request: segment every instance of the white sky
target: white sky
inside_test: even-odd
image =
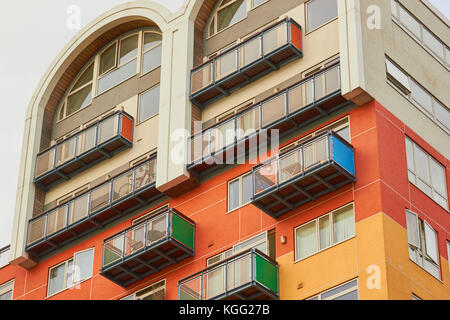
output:
[[[0,117],[4,119],[0,125],[1,148],[0,169],[0,248],[9,244],[13,219],[18,177],[25,113],[34,91],[45,72],[59,52],[79,30],[69,30],[67,26],[68,13],[66,9],[72,5],[77,5],[81,10],[81,28],[107,10],[127,1],[120,0],[15,0],[13,1],[2,1],[0,5],[0,37],[1,41],[0,60],[0,96],[2,97],[4,114]],[[155,0],[174,12],[180,8],[184,0]],[[440,10],[450,17],[450,0],[429,0]]]

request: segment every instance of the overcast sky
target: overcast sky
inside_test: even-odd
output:
[[[121,0],[15,0],[13,1],[2,1],[0,5],[0,39],[2,40],[0,54],[0,91],[3,113],[0,128],[1,145],[0,171],[0,248],[7,245],[10,241],[18,179],[20,156],[22,146],[23,128],[26,110],[36,87],[49,66],[60,51],[78,31],[67,26],[68,15],[67,10],[73,5],[80,7],[81,21],[81,28],[107,10],[127,1]],[[180,8],[184,0],[155,0],[174,12]],[[450,18],[450,0],[430,0],[430,1]]]

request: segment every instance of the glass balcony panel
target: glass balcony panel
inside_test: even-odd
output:
[[[165,215],[158,216],[151,220],[147,222],[147,246],[151,245],[151,244],[164,238],[167,237],[167,230],[168,214],[163,214]]]
[[[340,76],[339,67],[336,66],[325,72],[325,88],[326,86],[325,94],[327,95],[332,93],[340,89]]]
[[[102,76],[98,81],[98,94],[101,94],[106,91],[128,79],[135,75],[137,72],[137,59],[134,59],[122,65],[118,68]]]
[[[179,299],[182,300],[203,300],[202,293],[202,278],[203,278],[200,274],[200,276],[194,278],[180,285],[179,290]]]
[[[311,79],[305,82],[305,95],[306,95],[305,99],[306,105],[308,105],[314,102],[315,97],[314,96],[314,82],[315,84],[314,78],[311,78]]]
[[[69,224],[71,224],[80,220],[84,218],[88,215],[89,193],[86,193],[70,202],[69,220]]]
[[[305,171],[311,168],[324,162],[328,161],[328,140],[326,136],[324,136],[305,145],[303,149],[304,155],[304,161]]]
[[[96,126],[93,126],[88,129],[80,133],[78,136],[77,155],[79,155],[95,147],[96,143]]]
[[[212,148],[211,152],[214,152],[220,150],[225,147],[233,143],[234,141],[236,129],[235,131],[235,123],[233,118],[212,129],[211,130],[211,148]]]
[[[323,73],[318,73],[318,74],[314,76],[315,98],[315,100],[318,100],[324,97],[325,95],[325,73],[321,72]]]
[[[192,71],[191,88],[191,93],[193,93],[211,84],[212,82],[212,62],[210,62],[202,67],[193,72]]]
[[[259,36],[243,44],[240,48],[240,66],[241,68],[250,64],[258,59],[262,57],[261,48],[261,36]]]
[[[110,188],[111,184],[110,183],[106,183],[98,187],[91,192],[90,209],[91,213],[103,208],[110,204]]]
[[[225,265],[221,265],[212,269],[208,271],[205,277],[205,289],[204,291],[206,295],[205,299],[210,299],[215,297],[225,292],[225,278],[226,270]]]
[[[232,290],[251,281],[251,254],[249,253],[232,261],[227,265],[227,291]]]
[[[76,137],[73,137],[69,139],[62,143],[57,146],[57,154],[56,165],[58,166],[72,159],[75,155]]]
[[[154,182],[155,182],[156,176],[156,162],[155,160],[151,160],[137,167],[135,171],[135,190],[138,190]]]
[[[113,180],[113,192],[112,201],[115,201],[128,195],[133,192],[133,183],[134,185],[133,176],[133,171],[130,171],[118,177]]]
[[[289,112],[293,112],[302,108],[313,102],[312,99],[312,93],[308,94],[308,89],[311,90],[313,81],[309,79],[309,81],[302,83],[297,86],[292,88],[288,90],[289,98]]]
[[[47,214],[48,218],[47,223],[47,235],[50,235],[57,232],[62,229],[66,226],[67,206],[68,205],[64,205]]]
[[[254,183],[255,183],[254,190],[255,195],[260,193],[274,186],[278,183],[277,161],[275,160],[268,164],[261,167],[254,171],[255,180]]]
[[[211,154],[210,147],[211,131],[209,130],[205,132],[194,137],[191,141],[191,161],[196,161]]]
[[[251,110],[244,113],[237,117],[237,124],[238,130],[237,135],[238,139],[242,138],[245,136],[247,136],[256,131],[260,128],[259,120],[259,116],[260,112],[259,113],[259,108],[252,108]]]
[[[29,224],[28,233],[28,244],[30,244],[43,238],[45,233],[46,218],[47,218],[45,215],[40,218],[36,220],[35,220]]]
[[[264,55],[266,55],[277,49],[287,43],[287,23],[283,23],[267,31],[263,34],[263,45]]]
[[[158,45],[158,46],[150,50],[143,54],[142,70],[142,74],[146,73],[154,69],[155,69],[161,65],[162,47],[162,45]]]
[[[302,156],[301,149],[296,149],[296,150],[281,156],[279,160],[280,166],[280,183],[281,183],[299,175],[302,173]]]
[[[276,121],[280,119],[286,115],[286,93],[283,93],[269,100],[262,103],[262,125],[263,127]]]
[[[104,243],[103,256],[103,266],[105,266],[115,262],[123,257],[124,253],[124,234],[121,234],[116,237],[110,239]]]
[[[53,148],[48,151],[38,156],[36,162],[36,168],[35,177],[37,177],[45,173],[54,168],[54,164],[55,148]]]
[[[100,144],[107,141],[116,135],[117,135],[118,131],[118,117],[116,116],[112,116],[106,119],[105,119],[99,123],[98,128],[98,139],[97,137],[98,144]]]
[[[140,224],[125,232],[125,245],[124,256],[127,256],[132,254],[138,251],[143,248],[144,248],[145,238],[145,224]]]
[[[216,81],[236,71],[237,69],[238,64],[237,57],[237,48],[236,48],[222,55],[216,59],[216,78],[215,76]]]

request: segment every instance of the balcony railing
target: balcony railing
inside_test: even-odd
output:
[[[279,299],[279,287],[278,264],[259,250],[252,248],[229,258],[191,276],[187,278],[180,280],[178,286],[178,300],[184,300],[238,299],[249,300]]]
[[[131,284],[142,279],[148,275],[157,272],[170,265],[175,264],[188,257],[194,256],[195,222],[174,209],[169,208],[104,240],[103,245],[103,256],[101,274],[122,287],[126,287]]]
[[[132,117],[123,111],[118,111],[112,115],[80,131],[74,135],[41,152],[37,155],[34,181],[36,185],[45,190],[71,177],[106,158],[108,158],[128,147],[132,147],[133,137],[133,127],[134,121]]]
[[[287,212],[291,211],[308,202],[313,201],[320,197],[356,180],[355,176],[354,153],[353,147],[348,142],[332,131],[329,131],[290,150],[264,162],[254,167],[252,171],[254,189],[252,203],[271,216],[277,218]]]
[[[33,218],[29,221],[26,250],[37,258],[74,240],[95,229],[101,228],[107,223],[118,218],[151,202],[162,195],[155,187],[156,171],[156,156],[126,171],[111,178],[105,182],[41,215]]]
[[[288,18],[269,27],[241,43],[229,49],[210,60],[195,68],[191,72],[191,89],[190,100],[197,106],[202,107],[240,88],[262,76],[297,58],[302,57],[302,36],[301,27],[293,20]]]
[[[203,175],[214,169],[218,165],[226,163],[230,155],[236,160],[238,150],[249,150],[249,140],[271,129],[278,129],[280,137],[307,125],[351,103],[341,96],[340,71],[340,64],[334,64],[311,76],[256,104],[228,119],[218,123],[214,126],[192,136],[188,139],[187,170],[199,175]]]

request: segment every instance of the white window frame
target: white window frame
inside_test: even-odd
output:
[[[410,260],[431,275],[440,281],[441,279],[440,257],[439,250],[439,245],[437,231],[429,225],[427,221],[418,217],[418,214],[410,210],[406,209],[406,215],[410,214],[416,216],[416,228],[419,234],[419,248],[415,245],[410,243],[408,238],[409,256]],[[436,237],[435,240],[437,257],[437,261],[433,261],[435,260],[427,254],[427,243],[428,241],[426,237],[424,228],[429,227],[434,233]],[[425,260],[437,267],[438,271],[438,277],[431,272],[426,268]],[[410,255],[412,250],[414,253],[414,257]],[[424,237],[421,237],[423,233]]]
[[[407,142],[411,142],[413,149],[412,159],[410,159],[413,163],[414,171],[407,166],[408,174],[408,181],[410,182],[437,204],[441,207],[448,211],[449,207],[448,208],[448,197],[447,195],[448,189],[446,177],[446,168],[439,162],[411,139],[407,136],[405,136],[405,149]],[[424,181],[418,176],[417,171],[416,155],[416,148],[420,149],[424,153],[427,155],[428,170],[430,177],[430,183]],[[433,161],[442,167],[444,174],[445,188],[445,192],[446,193],[442,194],[434,188],[433,183],[433,176],[431,170],[431,161]],[[429,195],[422,190],[417,183],[418,179],[420,179],[420,182],[426,185],[431,189],[431,195]],[[433,198],[434,193],[446,200],[447,205],[445,208]],[[406,148],[407,163],[408,161],[408,152]],[[412,181],[411,175],[414,176],[414,181]]]
[[[141,124],[159,115],[160,101],[158,101],[158,112],[157,112],[151,116],[143,120],[140,120],[141,108],[141,104],[140,106],[141,100],[141,96],[146,93],[158,87],[159,87],[159,90],[161,90],[160,86],[160,82],[152,87],[145,90],[138,94],[138,99],[137,122],[136,126],[137,125]]]
[[[309,30],[308,25],[309,24],[308,17],[308,5],[313,2],[316,1],[321,1],[319,0],[310,0],[304,3],[304,8],[305,26],[305,31],[306,29],[305,35],[307,35],[317,30],[334,21],[338,19],[338,15],[334,18],[326,22],[325,22],[311,30]],[[336,0],[338,1],[340,0]]]
[[[11,292],[11,300],[13,300],[14,296],[14,289],[15,279],[13,279],[6,282],[7,283],[0,284],[0,295],[3,295],[9,292]]]
[[[242,21],[246,19],[249,11],[262,5],[263,3],[257,6],[253,7],[253,0],[244,0],[245,3],[246,1],[246,12],[245,16],[241,19],[219,31],[218,32],[217,19],[218,11],[223,9],[231,5],[237,1],[239,0],[233,0],[223,6],[222,5],[222,1],[218,1],[218,2],[212,11],[207,21],[205,29],[207,35],[207,39],[208,39],[224,31]],[[214,33],[210,35],[210,27],[213,22],[214,24]],[[270,0],[266,0],[266,2],[268,1]]]
[[[142,47],[141,60],[142,62],[140,68],[141,72],[141,76],[145,75],[158,68],[161,66],[162,61],[160,61],[160,64],[152,69],[148,70],[145,72],[143,72],[143,61],[145,53],[146,53],[154,49],[159,46],[162,46],[162,33],[158,31],[154,30],[146,30],[148,31],[143,30],[142,35]],[[145,34],[148,33],[153,33],[158,34],[161,36],[161,40],[159,43],[155,44],[149,48],[145,49],[144,48],[145,42],[144,44]]]
[[[252,171],[249,171],[227,182],[227,214],[239,209],[251,203],[251,199],[249,202],[243,203],[243,178],[247,176],[252,176]],[[234,181],[239,181],[238,186],[239,184],[239,205],[235,208],[231,209],[230,206],[230,186]],[[253,177],[251,177],[252,185],[252,190],[253,188]]]
[[[8,247],[1,248],[0,251],[0,269],[8,265],[9,263],[10,250],[10,246],[6,246]]]
[[[419,110],[423,113],[437,125],[448,134],[450,135],[450,127],[447,128],[445,124],[441,122],[438,116],[436,116],[436,106],[440,105],[450,113],[447,107],[437,99],[426,89],[419,83],[409,75],[401,68],[393,60],[386,56],[386,76],[388,84],[392,87],[410,102]],[[432,113],[425,107],[420,104],[413,98],[413,94],[411,90],[411,83],[420,88],[430,97],[432,105]],[[408,85],[406,88],[403,83],[396,79],[395,79],[394,75],[390,74],[387,66],[388,62],[393,65],[396,69],[402,73],[402,75],[408,79]]]
[[[95,254],[95,248],[93,247],[88,249],[76,252],[74,254],[71,258],[49,268],[48,272],[47,289],[47,298],[51,297],[73,287],[78,285],[87,280],[91,279],[93,276],[93,269]],[[74,273],[72,269],[72,285],[67,287],[67,277],[69,272],[68,267],[70,262],[72,262],[72,268],[76,267],[75,266],[75,255],[86,252],[88,251],[92,251],[93,262],[92,266],[91,275],[83,279],[79,279],[78,281],[74,281],[73,277]],[[50,279],[51,271],[56,268],[60,267],[61,265],[65,265],[64,272],[64,280],[63,289],[52,293],[49,292],[50,286]]]
[[[144,298],[159,291],[164,290],[164,296],[166,299],[166,279],[163,279],[141,289],[118,300],[144,300],[141,298]],[[138,297],[138,294],[143,291],[149,288],[150,287],[160,285],[161,283],[162,285],[148,292],[143,295]],[[128,298],[133,298],[131,299]]]
[[[358,278],[356,278],[333,287],[319,293],[311,297],[306,299],[307,300],[332,300],[355,290],[355,288],[356,288],[358,299],[359,301],[359,283]],[[352,287],[338,293],[325,299],[322,299],[322,295],[332,290],[334,290],[340,287],[350,283],[354,281],[356,281],[356,285]]]
[[[334,243],[334,215],[337,211],[351,207],[353,212],[353,220],[355,217],[355,212],[354,203],[352,202],[335,209],[331,211],[314,219],[308,221],[294,228],[294,263],[297,263],[317,254],[349,240],[356,237],[356,223],[354,220],[354,234],[343,240]],[[311,223],[314,222],[316,230],[316,238],[317,250],[309,255],[301,258],[297,257],[297,251],[298,243],[297,230]],[[329,216],[330,240],[330,245],[320,250],[320,225],[319,221],[326,216]]]

